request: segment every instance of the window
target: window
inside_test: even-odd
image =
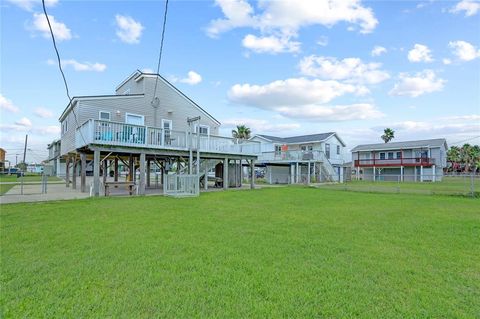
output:
[[[325,146],[325,152],[327,159],[330,159],[330,144],[326,143]]]
[[[280,154],[281,152],[281,145],[275,145],[275,154]]]
[[[396,152],[396,157],[397,159],[401,159],[402,157],[402,152]]]
[[[380,157],[381,160],[385,160],[386,156],[385,158],[385,153],[381,152],[383,153],[379,153]]]
[[[206,135],[208,136],[210,131],[210,127],[206,125],[199,125],[198,128],[199,134],[202,135]],[[195,128],[195,133],[197,129],[197,125]]]
[[[63,123],[62,124],[62,134],[65,134],[68,130],[68,119],[65,119]]]
[[[390,160],[394,159],[394,153],[392,152],[388,152],[388,159]]]
[[[313,150],[313,146],[311,145],[302,145],[301,148],[302,151],[311,151]]]
[[[104,111],[100,111],[99,114],[99,119],[101,120],[110,121],[111,113],[109,112]]]
[[[336,154],[337,152],[337,155],[340,155],[340,147],[338,144],[336,148],[337,150]]]

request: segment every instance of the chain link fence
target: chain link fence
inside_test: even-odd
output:
[[[338,183],[326,184],[321,187],[328,187],[328,188],[348,191],[367,192],[392,193],[419,194],[433,195],[437,194],[444,195],[452,195],[472,197],[480,197],[480,175],[476,174],[437,175],[393,175],[389,174],[381,175],[369,175],[363,174],[361,179],[354,176],[350,179],[344,179],[343,183]]]

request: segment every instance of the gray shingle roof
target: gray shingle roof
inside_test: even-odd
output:
[[[272,141],[272,142],[287,143],[285,144],[294,143],[305,143],[317,141],[322,141],[326,139],[332,135],[336,133],[334,132],[327,132],[329,133],[325,133],[306,135],[289,137],[285,137],[285,138],[267,135],[262,135],[260,134],[256,135]]]
[[[446,144],[446,140],[443,138],[439,139],[433,139],[423,140],[407,141],[399,142],[383,143],[369,144],[359,145],[353,148],[350,152],[363,151],[377,150],[396,149],[403,149],[423,147],[440,147],[444,144]]]

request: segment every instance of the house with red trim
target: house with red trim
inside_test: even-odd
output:
[[[358,180],[385,181],[417,181],[421,182],[428,181],[441,181],[444,169],[447,165],[446,155],[448,148],[446,141],[443,137],[439,139],[434,139],[372,144],[358,145],[351,150],[354,175]]]

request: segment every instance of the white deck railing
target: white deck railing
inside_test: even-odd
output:
[[[161,128],[129,124],[117,122],[97,120],[90,119],[84,123],[76,130],[75,143],[77,148],[83,147],[89,144],[112,145],[116,146],[137,147],[142,147],[164,149],[175,149],[188,150],[191,146],[195,151],[198,145],[201,152],[235,153],[233,154],[257,155],[260,153],[260,142],[246,141],[239,143],[233,138],[209,135],[200,135],[200,140],[197,139],[197,134],[191,134],[185,131],[166,130]]]
[[[172,174],[168,174],[164,176],[164,194],[166,195],[178,197],[194,196],[198,196],[200,191],[199,188],[199,175],[192,175]]]

